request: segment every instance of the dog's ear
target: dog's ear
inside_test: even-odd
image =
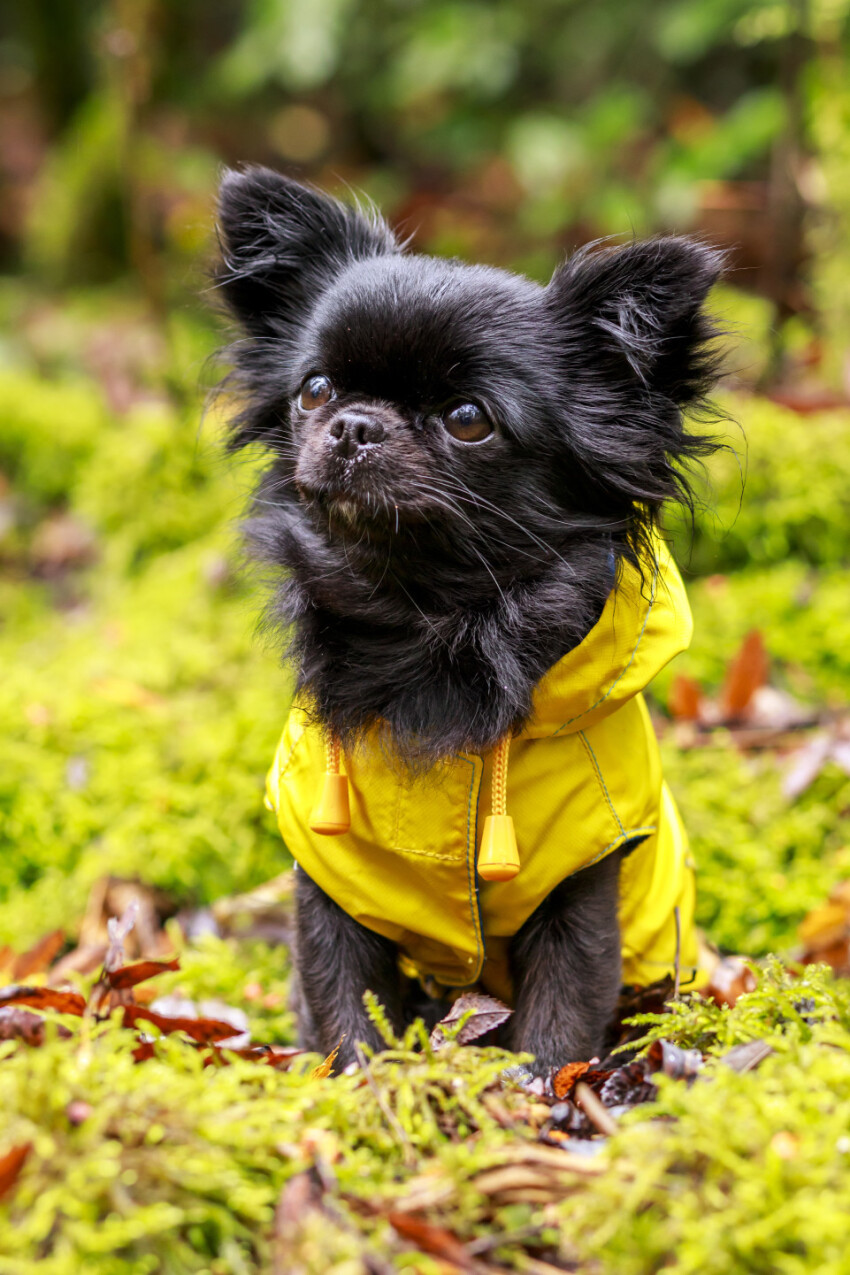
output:
[[[568,358],[579,375],[585,370],[596,376],[614,376],[617,381],[684,407],[701,399],[716,374],[715,360],[710,345],[715,331],[703,308],[707,295],[723,270],[723,254],[697,241],[678,236],[638,242],[619,248],[599,248],[592,245],[580,251],[555,273],[547,290],[547,300],[554,309]]]
[[[385,222],[271,170],[254,166],[241,171],[226,171],[220,187],[217,220],[222,254],[214,278],[235,318],[251,336],[282,335],[293,321],[303,319],[331,279],[354,261],[399,251],[399,246]]]
[[[688,238],[660,238],[615,249],[590,247],[575,254],[554,276],[544,295],[554,327],[565,424],[573,457],[578,460],[586,490],[595,491],[610,512],[628,522],[633,545],[643,538],[664,501],[672,499],[693,507],[690,463],[713,452],[719,444],[712,435],[685,429],[684,412],[708,422],[720,415],[706,400],[719,374],[719,359],[713,344],[717,332],[703,304],[723,269],[723,254]]]

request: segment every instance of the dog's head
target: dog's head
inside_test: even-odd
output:
[[[223,253],[216,280],[245,337],[233,347],[244,407],[235,424],[234,444],[261,441],[274,454],[276,477],[265,496],[294,506],[326,542],[358,540],[361,565],[385,568],[388,539],[397,548],[393,574],[422,572],[416,555],[399,551],[412,544],[467,568],[470,587],[498,587],[499,572],[526,575],[594,535],[619,552],[632,552],[664,500],[688,495],[681,464],[702,451],[706,441],[683,430],[682,410],[699,404],[712,377],[711,329],[701,307],[721,267],[720,255],[696,241],[671,238],[578,252],[543,287],[502,270],[407,253],[383,221],[270,171],[257,168],[226,174],[218,214]]]

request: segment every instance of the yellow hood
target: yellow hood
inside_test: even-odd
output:
[[[692,634],[692,619],[682,580],[665,544],[659,541],[655,544],[657,564],[646,568],[643,576],[632,566],[626,565],[616,589],[610,595],[601,618],[582,642],[551,668],[538,685],[534,698],[534,715],[525,733],[530,739],[584,730],[611,714],[644,689],[670,660],[689,646]]]
[[[657,560],[643,574],[627,565],[599,620],[583,642],[548,671],[536,690],[532,721],[511,743],[506,803],[515,824],[521,867],[513,880],[481,881],[476,869],[480,830],[492,799],[493,755],[458,754],[416,780],[401,778],[375,733],[343,758],[351,802],[351,828],[340,836],[320,837],[310,830],[311,809],[325,770],[325,740],[298,705],[292,710],[268,777],[268,803],[276,810],[281,834],[300,867],[354,919],[399,944],[405,967],[441,987],[467,986],[479,981],[496,994],[510,1000],[507,952],[510,939],[557,883],[620,847],[628,847],[621,874],[620,918],[625,982],[648,983],[673,970],[676,959],[676,909],[681,923],[680,966],[684,981],[696,974],[696,938],[693,923],[694,882],[685,836],[673,799],[663,782],[657,743],[640,690],[690,641],[691,618],[681,579],[664,545],[657,545]]]

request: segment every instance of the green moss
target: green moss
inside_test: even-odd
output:
[[[109,417],[100,394],[92,383],[79,377],[53,381],[10,370],[0,370],[0,403],[2,407],[2,429],[0,433],[0,468],[12,482],[17,496],[39,507],[69,500],[84,464],[109,426]]]
[[[722,686],[727,666],[749,629],[760,628],[772,665],[771,682],[785,688],[814,707],[846,703],[850,693],[850,614],[847,607],[847,572],[843,569],[814,570],[796,559],[765,569],[736,572],[730,575],[688,582],[688,593],[694,617],[694,638],[690,649],[665,670],[652,686],[657,697],[664,703],[673,677],[682,672],[696,679],[710,693]]]
[[[743,757],[732,748],[698,748],[684,753],[665,743],[665,772],[682,810],[698,869],[697,919],[712,940],[728,950],[759,956],[775,951],[787,951],[795,942],[797,926],[809,910],[821,904],[832,884],[850,875],[850,777],[831,764],[803,796],[791,804],[781,792],[782,765],[773,753]]]
[[[571,1256],[601,1259],[602,1270],[613,1275],[645,1275],[663,1268],[681,1275],[749,1275],[753,1272],[840,1275],[846,1270],[846,1219],[850,1205],[850,997],[846,983],[832,984],[822,971],[809,971],[796,981],[775,968],[756,992],[744,997],[732,1011],[697,1005],[683,1007],[677,1027],[663,1029],[684,1045],[698,1041],[719,1053],[736,1043],[766,1037],[776,1050],[756,1071],[737,1075],[720,1060],[708,1063],[703,1077],[690,1087],[661,1077],[658,1103],[634,1111],[609,1149],[611,1170],[591,1190],[566,1202],[558,1211],[565,1235],[572,1237]]]
[[[0,785],[0,932],[24,944],[48,926],[74,923],[91,883],[102,874],[136,875],[174,892],[178,899],[203,901],[254,885],[278,872],[288,860],[262,800],[263,780],[288,708],[288,682],[273,658],[258,650],[244,597],[210,582],[208,567],[226,563],[219,541],[211,540],[159,558],[132,587],[123,588],[69,629],[63,616],[54,614],[22,641],[0,641],[0,658],[16,666],[17,676],[0,683],[0,717],[5,723]]]
[[[670,514],[669,522],[675,533],[679,559],[699,574],[784,563],[790,556],[818,566],[835,566],[850,561],[850,489],[846,480],[850,467],[850,414],[845,410],[816,413],[803,417],[763,398],[738,396],[723,400],[723,404],[740,428],[730,428],[727,437],[730,450],[718,454],[708,465],[709,483],[694,536],[684,515]]]

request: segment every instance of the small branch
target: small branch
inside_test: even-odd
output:
[[[579,1082],[575,1089],[575,1099],[597,1130],[607,1136],[611,1136],[618,1131],[617,1123],[591,1088],[585,1082]]]
[[[359,1043],[355,1042],[354,1047],[357,1060],[379,1107],[401,1147],[406,1166],[410,1167],[416,1161],[410,1141],[403,1127],[395,1114],[388,1105],[380,1091],[373,1077],[367,1060]]]
[[[680,993],[680,968],[681,946],[681,926],[680,909],[678,905],[674,909],[676,936],[675,963],[675,971],[673,1000],[678,1000]]]

